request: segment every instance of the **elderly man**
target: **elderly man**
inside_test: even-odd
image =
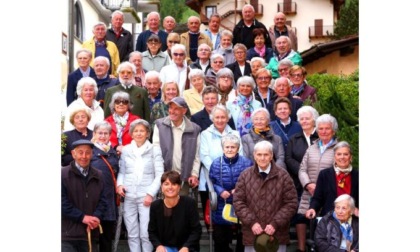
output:
[[[153,70],[148,72],[147,72],[145,76],[145,80],[146,88],[148,92],[148,97],[150,110],[152,110],[153,105],[161,101],[161,89],[162,83],[160,79],[159,72]]]
[[[286,24],[286,16],[283,12],[278,12],[274,17],[274,25],[270,26],[269,29],[269,35],[273,46],[273,48],[275,44],[275,40],[279,37],[284,35],[289,37],[291,41],[291,48],[295,51],[297,51],[298,46],[297,41],[297,37],[293,30],[290,26]]]
[[[149,30],[146,30],[140,33],[137,39],[136,46],[136,51],[143,52],[147,50],[148,49],[147,44],[148,38],[149,38],[151,34],[156,34],[159,38],[161,42],[161,51],[165,51],[167,48],[167,44],[166,42],[168,34],[164,31],[159,29],[160,18],[160,14],[157,12],[150,12],[147,16],[147,23],[149,27]]]
[[[170,64],[163,67],[160,72],[160,78],[162,83],[173,82],[177,83],[179,88],[179,92],[182,96],[184,90],[190,89],[190,86],[188,76],[189,72],[189,68],[186,61],[186,55],[187,55],[185,46],[181,44],[176,44],[172,47],[171,51],[173,62]]]
[[[197,54],[198,59],[194,62],[190,64],[190,68],[193,69],[199,69],[203,70],[204,74],[206,74],[208,70],[209,68],[210,70],[210,64],[211,48],[210,46],[204,43],[200,45],[199,45],[198,49]]]
[[[179,36],[181,37],[180,43],[184,45],[186,49],[187,57],[187,61],[189,64],[197,60],[197,54],[198,46],[203,43],[205,43],[210,46],[211,50],[213,45],[211,40],[205,33],[201,32],[200,31],[200,27],[201,23],[200,19],[196,16],[190,16],[188,19],[187,24],[188,28],[188,32],[183,33]]]
[[[242,19],[235,26],[233,32],[233,45],[240,43],[244,44],[248,49],[254,47],[254,40],[252,31],[256,28],[263,28],[265,32],[264,36],[265,38],[265,43],[266,47],[272,47],[272,44],[268,34],[268,31],[264,24],[255,19],[255,10],[253,6],[247,3],[242,9]]]
[[[149,122],[150,116],[150,110],[148,102],[148,95],[146,89],[139,87],[134,84],[135,83],[134,74],[136,70],[135,66],[129,62],[122,62],[118,68],[119,80],[120,84],[111,88],[107,89],[105,96],[105,101],[104,105],[105,109],[104,114],[105,114],[105,118],[111,115],[111,111],[109,107],[113,94],[118,91],[122,91],[127,92],[130,96],[130,101],[133,105],[132,113]]]
[[[276,39],[275,46],[276,47],[275,52],[275,56],[272,57],[269,62],[266,68],[271,71],[273,79],[277,79],[279,77],[278,68],[278,62],[284,59],[288,59],[292,61],[294,65],[302,65],[302,58],[299,53],[293,50],[291,46],[291,41],[289,37],[282,35]]]
[[[174,31],[174,30],[176,26],[176,20],[171,16],[167,16],[163,19],[163,23],[164,31],[168,34]]]
[[[94,35],[92,39],[85,41],[81,46],[90,50],[94,56],[93,59],[99,56],[103,56],[108,58],[111,63],[111,66],[109,70],[109,74],[116,76],[116,72],[117,68],[120,63],[119,51],[115,43],[111,41],[106,40],[106,34],[107,28],[104,22],[99,22],[94,25],[93,30]],[[93,61],[91,65],[93,68]]]
[[[190,188],[193,188],[196,200],[198,194],[197,190],[200,165],[199,151],[200,141],[200,127],[191,121],[185,116],[187,112],[188,108],[187,104],[183,98],[179,97],[175,97],[168,103],[169,107],[169,116],[162,118],[156,120],[153,132],[153,145],[155,150],[162,152],[162,156],[164,160],[164,171],[175,170],[180,174],[183,182],[181,188],[180,195],[189,195]]]
[[[86,49],[79,49],[76,53],[76,57],[79,68],[74,71],[68,75],[67,82],[66,98],[67,106],[69,106],[72,102],[78,98],[76,91],[77,84],[79,80],[83,77],[90,77],[95,78],[95,74],[93,68],[88,65],[91,63],[92,57],[92,53],[90,50]]]
[[[130,54],[133,50],[133,41],[132,34],[127,30],[123,28],[124,20],[124,16],[123,12],[117,10],[112,13],[111,18],[111,22],[112,28],[108,29],[106,35],[106,39],[115,43],[118,49],[119,53],[120,61],[122,62],[128,60]]]
[[[208,27],[210,27],[203,32],[211,39],[213,45],[213,49],[215,49],[219,47],[220,42],[221,38],[221,34],[219,30],[221,21],[221,18],[219,14],[215,13],[213,13],[210,17]]]
[[[112,87],[118,85],[118,79],[114,78],[111,78],[108,73],[108,72],[110,65],[109,59],[103,56],[98,56],[93,60],[94,70],[96,75],[95,79],[97,84],[98,90],[98,92],[96,96],[96,100],[100,103],[100,105],[104,110],[104,104],[105,94],[107,89]]]
[[[99,238],[99,232],[98,228],[101,222],[101,219],[107,207],[107,202],[103,193],[104,183],[102,177],[102,172],[91,166],[90,163],[92,157],[94,144],[88,140],[81,139],[72,143],[72,155],[74,159],[68,166],[61,167],[61,211],[62,215],[61,222],[61,251],[65,252],[82,251],[89,251],[88,237],[87,232],[91,232],[92,241],[94,241],[92,245],[93,251],[96,251],[96,243]]]
[[[250,252],[254,251],[254,243],[258,237],[256,246],[261,246],[266,247],[265,242],[259,242],[261,237],[268,236],[270,240],[274,240],[280,245],[276,252],[286,252],[286,245],[290,242],[289,231],[289,224],[297,209],[298,204],[297,197],[297,193],[293,181],[286,170],[277,166],[273,160],[273,147],[271,143],[265,140],[259,142],[255,145],[253,154],[256,164],[242,172],[238,180],[233,197],[233,203],[235,211],[242,224],[243,240],[243,244],[245,247],[245,252]]]
[[[275,94],[276,92],[277,97],[285,97],[289,99],[291,103],[292,107],[292,110],[290,116],[291,120],[296,121],[297,121],[297,110],[303,105],[303,101],[299,99],[293,97],[291,93],[291,87],[289,83],[289,79],[288,79],[284,77],[280,77],[275,80],[274,88]],[[267,104],[267,108],[270,113],[270,120],[272,121],[276,119],[275,113],[273,108],[275,100],[272,101]]]

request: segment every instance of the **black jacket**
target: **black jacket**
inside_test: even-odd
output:
[[[230,69],[232,72],[234,76],[235,83],[234,87],[236,90],[237,85],[237,81],[240,77],[245,76],[251,76],[251,72],[252,74],[250,63],[246,62],[245,65],[244,73],[242,76],[242,73],[240,69],[239,63],[235,62],[227,65],[225,67]]]
[[[198,112],[191,116],[191,121],[195,123],[200,126],[201,130],[200,132],[204,131],[205,130],[214,123],[210,120],[210,117],[206,109],[204,107],[202,110]],[[232,118],[230,118],[228,122],[228,124],[234,131],[236,128],[234,122]]]
[[[258,28],[263,28],[265,31],[264,38],[265,36],[265,44],[267,48],[272,48],[272,43],[267,29],[264,24],[255,19],[254,19],[253,23],[249,28],[245,25],[243,20],[240,20],[235,26],[233,32],[233,39],[232,44],[234,45],[238,43],[242,43],[243,44],[249,49],[255,46],[254,44],[254,40],[252,32],[253,29]]]

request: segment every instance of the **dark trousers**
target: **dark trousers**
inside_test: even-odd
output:
[[[114,221],[101,221],[101,225],[104,233],[100,234],[99,241],[99,251],[102,252],[112,252],[112,241],[114,238],[115,230],[115,226],[116,222]]]
[[[240,225],[214,225],[214,230],[213,234],[214,240],[214,247],[215,247],[214,251],[221,252],[233,252],[229,245],[230,245],[234,236],[234,231],[236,234],[237,240],[235,250],[235,252],[242,252],[244,251],[244,247],[242,243],[242,232],[240,232]]]
[[[70,241],[62,241],[61,244],[61,252],[88,252],[89,250],[89,246],[87,241],[83,240],[72,240]],[[96,248],[96,242],[94,241],[92,241],[92,251],[97,251]]]

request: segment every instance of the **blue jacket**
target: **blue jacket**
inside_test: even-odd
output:
[[[247,168],[253,166],[253,162],[247,158],[238,154],[237,156],[230,159],[224,156],[215,159],[212,164],[210,168],[209,176],[214,186],[218,198],[216,211],[212,211],[212,217],[213,223],[220,225],[232,225],[232,223],[224,220],[222,214],[225,203],[224,199],[219,196],[224,190],[231,192],[235,187],[239,177],[242,172]],[[232,204],[233,200],[232,194],[225,202]]]
[[[263,58],[267,64],[269,63],[271,58],[274,56],[275,56],[273,49],[271,48],[266,47],[265,54],[264,58]],[[253,57],[260,57],[259,52],[258,54],[255,50],[255,47],[251,47],[253,48],[248,49],[246,55],[246,59],[250,61]]]
[[[272,121],[271,120],[270,125],[272,129],[275,134],[280,136],[282,139],[284,149],[284,153],[286,151],[287,145],[290,139],[293,135],[302,131],[302,129],[299,123],[295,121],[291,120],[289,124],[284,127],[279,121],[279,119],[276,119]]]
[[[78,69],[77,69],[68,75],[67,82],[66,98],[67,106],[69,106],[72,102],[78,98],[76,91],[77,84],[78,82],[83,76],[81,71],[79,67]],[[90,70],[89,75],[89,77],[95,78],[96,76],[93,68],[89,66]]]
[[[136,44],[136,51],[143,52],[147,50],[147,41],[151,34],[153,33],[149,30],[144,30],[146,31],[141,32],[138,36]],[[159,30],[157,35],[160,39],[161,43],[161,48],[160,48],[162,52],[167,50],[167,38],[168,34],[164,31],[163,30]]]

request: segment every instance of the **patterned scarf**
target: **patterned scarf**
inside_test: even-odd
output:
[[[241,137],[246,134],[248,133],[252,126],[251,117],[251,115],[253,111],[254,110],[252,106],[253,96],[246,97],[240,94],[238,94],[238,95],[233,103],[235,105],[239,106],[241,110],[242,114],[240,114],[237,123],[236,127],[239,132]]]
[[[265,44],[261,49],[261,50],[256,47],[254,47],[254,50],[258,53],[261,58],[264,58],[265,56],[266,48]]]
[[[298,87],[297,88],[294,84],[292,87],[291,94],[294,96],[300,96],[303,91],[305,87],[305,83],[301,83],[303,84],[301,85]]]
[[[218,91],[221,96],[219,103],[224,105],[225,107],[226,105],[227,100],[228,102],[228,97],[230,93],[233,88],[233,86],[229,87],[229,89],[225,91],[221,91],[219,87]]]
[[[128,110],[123,116],[121,116],[116,113],[113,114],[113,118],[116,124],[117,132],[117,136],[119,144],[120,146],[122,143],[122,136],[125,126],[126,126],[129,114]]]
[[[94,144],[96,147],[106,153],[108,153],[108,151],[109,151],[111,147],[111,143],[109,141],[107,144],[101,143],[95,141]]]

